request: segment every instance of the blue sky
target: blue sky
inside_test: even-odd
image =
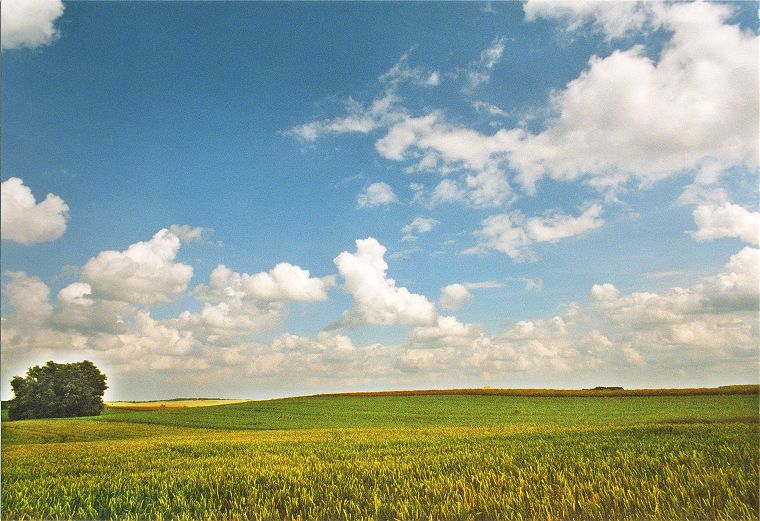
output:
[[[187,396],[263,397],[345,390],[474,386],[686,386],[755,382],[758,368],[757,4],[540,2],[474,3],[61,3],[57,0],[3,1],[2,222],[2,394],[7,397],[9,377],[45,360],[94,360],[109,376],[111,399]]]

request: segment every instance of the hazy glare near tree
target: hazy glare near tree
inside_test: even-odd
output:
[[[10,420],[86,416],[100,415],[104,407],[102,396],[107,388],[106,377],[91,361],[85,360],[81,362],[60,364],[50,361],[43,366],[35,366],[28,369],[25,377],[16,376],[10,381],[14,397],[8,404],[8,412]]]

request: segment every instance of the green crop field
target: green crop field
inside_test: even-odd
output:
[[[344,396],[310,397],[250,402],[198,410],[182,409],[150,411],[108,410],[98,419],[102,421],[122,421],[196,427],[235,429],[286,429],[376,427],[469,426],[491,426],[537,424],[543,425],[606,424],[620,425],[643,422],[689,422],[695,419],[703,421],[753,421],[757,416],[757,395],[676,396],[648,397],[643,396],[591,398],[587,397],[543,397],[468,395],[421,395],[417,396]]]
[[[92,418],[2,422],[2,519],[638,519],[758,519],[758,394],[684,396],[548,397],[484,395],[331,396],[250,402],[216,406],[145,411],[109,409],[101,416]]]

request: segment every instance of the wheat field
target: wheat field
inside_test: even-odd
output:
[[[758,519],[758,450],[757,395],[613,398],[554,398],[454,396],[438,396],[330,397],[277,400],[211,407],[152,411],[110,410],[98,419],[36,420],[3,423],[2,466],[2,519],[586,519]],[[202,428],[186,425],[193,416]],[[263,426],[251,428],[255,420]]]

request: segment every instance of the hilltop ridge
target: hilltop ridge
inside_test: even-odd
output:
[[[342,396],[363,397],[438,395],[483,395],[506,396],[539,397],[574,397],[591,396],[595,397],[612,396],[618,397],[627,396],[681,396],[738,394],[745,395],[760,394],[760,384],[744,384],[713,387],[695,388],[657,388],[629,389],[605,387],[600,387],[592,389],[547,389],[525,388],[478,388],[413,390],[377,391],[337,393],[326,393],[304,396],[299,398],[316,397],[338,397]]]

